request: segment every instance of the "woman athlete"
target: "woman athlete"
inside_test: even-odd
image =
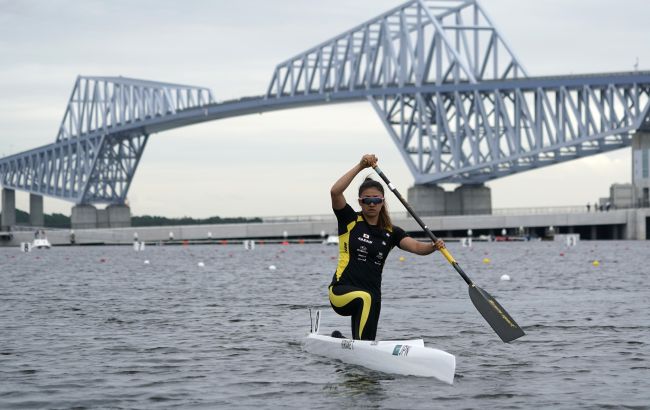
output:
[[[378,160],[372,153],[363,156],[358,164],[342,176],[331,188],[332,206],[338,222],[339,246],[339,254],[338,265],[329,288],[329,299],[332,307],[339,315],[351,316],[352,338],[359,340],[375,340],[381,305],[381,282],[384,263],[391,249],[395,246],[412,253],[420,255],[428,255],[445,246],[443,241],[429,242],[420,242],[408,236],[403,229],[393,226],[385,205],[384,189],[381,183],[369,178],[362,183],[358,192],[358,202],[361,207],[361,213],[355,212],[345,199],[343,194],[357,174],[366,168],[374,166]],[[339,331],[333,331],[332,337],[343,337]]]

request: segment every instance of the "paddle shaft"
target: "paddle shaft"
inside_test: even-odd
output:
[[[465,281],[469,286],[469,295],[472,302],[479,312],[502,340],[507,343],[525,335],[525,333],[517,324],[514,320],[498,302],[487,292],[475,285],[473,281],[467,276],[446,248],[439,250]],[[417,215],[412,208],[405,200],[380,169],[374,165],[374,169],[421,227],[434,243],[438,239]]]
[[[379,175],[393,193],[400,201],[410,214],[418,223],[424,231],[430,238],[434,242],[438,240],[438,239],[428,227],[424,223],[402,196],[378,166],[374,167],[375,172]],[[440,249],[440,251],[470,287],[475,284],[460,267],[453,257],[446,248]]]

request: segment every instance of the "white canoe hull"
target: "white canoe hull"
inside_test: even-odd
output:
[[[339,360],[339,361],[365,367],[369,369],[392,374],[411,375],[425,377],[433,377],[446,383],[453,384],[455,369],[455,356],[444,351],[424,346],[423,340],[419,339],[396,341],[367,341],[335,338],[310,332],[304,341],[305,350],[313,354]]]

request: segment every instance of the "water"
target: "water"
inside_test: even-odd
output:
[[[301,350],[301,340],[309,328],[308,306],[324,309],[322,328],[350,334],[348,319],[334,315],[327,304],[326,288],[335,267],[336,248],[319,245],[259,245],[251,252],[238,245],[148,247],[144,252],[135,252],[129,247],[74,247],[22,253],[16,248],[0,248],[0,408],[387,408],[409,409],[448,408],[650,408],[650,337],[649,242],[584,242],[569,250],[556,243],[476,243],[472,249],[450,244],[451,252],[477,283],[494,295],[528,333],[513,344],[503,344],[471,305],[464,282],[440,255],[421,257],[394,250],[384,270],[383,303],[378,338],[424,337],[426,344],[445,350],[457,356],[457,375],[453,386],[432,379],[387,375],[315,357]],[[508,282],[498,280],[505,272],[513,279]]]

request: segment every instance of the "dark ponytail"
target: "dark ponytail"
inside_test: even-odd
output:
[[[388,212],[386,200],[384,199],[383,205],[380,211],[378,218],[378,227],[384,230],[392,231],[392,222],[390,216]],[[362,192],[369,188],[375,188],[381,192],[384,197],[385,193],[383,185],[379,182],[368,177],[364,181],[360,186],[358,192],[358,197],[361,197]]]

